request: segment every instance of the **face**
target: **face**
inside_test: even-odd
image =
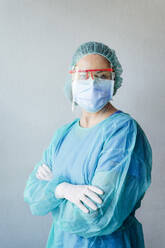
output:
[[[83,70],[92,69],[102,69],[111,68],[111,65],[109,61],[104,57],[100,55],[96,54],[90,54],[83,56],[77,63],[75,67],[75,69]],[[73,76],[72,79],[73,81]]]
[[[88,70],[101,69],[105,69],[112,68],[111,65],[111,64],[105,57],[98,54],[90,54],[83,56],[77,63],[75,67],[76,68],[71,68],[74,70]],[[92,77],[97,78],[106,79],[110,80],[112,76],[108,71],[95,71],[97,72],[89,72],[88,77],[84,76],[83,74],[84,72],[76,72],[72,74],[72,82],[73,84],[74,80],[81,80],[81,79],[85,80],[89,77],[90,73]],[[82,109],[83,113],[85,113],[89,115],[95,115],[98,113],[90,113],[88,112],[84,109]],[[107,72],[109,73],[107,74],[106,72]],[[102,110],[98,111],[99,112]],[[82,73],[82,75],[80,74]]]

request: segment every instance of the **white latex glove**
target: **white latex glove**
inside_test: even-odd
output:
[[[49,167],[47,165],[43,164],[44,165],[39,166],[37,171],[36,173],[36,177],[41,180],[44,180],[49,181],[53,178],[53,174]]]
[[[88,206],[94,210],[97,210],[97,206],[88,198],[90,198],[94,201],[101,204],[102,203],[102,199],[96,194],[104,194],[104,192],[102,190],[95,186],[91,185],[76,185],[65,182],[63,182],[58,185],[55,190],[55,194],[56,198],[64,198],[70,201],[76,205],[78,207],[85,213],[87,213],[90,211],[82,204],[84,203]]]

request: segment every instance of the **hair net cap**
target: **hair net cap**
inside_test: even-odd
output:
[[[69,70],[72,70],[79,60],[84,56],[90,54],[98,54],[104,56],[111,64],[111,68],[112,66],[115,72],[115,76],[114,91],[113,95],[115,95],[118,88],[120,88],[123,80],[121,76],[121,75],[123,71],[122,67],[116,55],[115,50],[110,48],[106,45],[100,42],[91,41],[89,42],[88,42],[81,44],[75,52],[72,58],[72,61],[69,67]],[[68,73],[67,76],[67,78],[64,87],[64,93],[67,98],[72,102],[72,75]],[[77,105],[77,103],[74,104]]]

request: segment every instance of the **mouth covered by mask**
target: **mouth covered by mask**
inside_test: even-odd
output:
[[[73,95],[72,104],[72,112],[73,110],[73,105],[75,101],[77,104],[88,112],[97,112],[103,108],[110,100],[112,100],[114,89],[114,80],[106,79],[94,79],[90,78],[86,80],[78,79],[73,81],[72,84],[72,97]]]

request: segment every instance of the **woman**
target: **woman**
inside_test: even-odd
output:
[[[99,42],[88,42],[82,44],[76,51],[73,57],[69,77],[65,85],[65,94],[72,103],[72,111],[75,106],[79,105],[82,111],[81,117],[57,129],[51,141],[49,146],[45,151],[41,160],[35,166],[33,171],[29,176],[24,193],[24,200],[29,204],[32,214],[37,215],[45,215],[51,212],[53,217],[53,222],[47,243],[47,248],[81,248],[94,247],[105,248],[109,247],[132,248],[145,248],[142,224],[136,219],[135,214],[136,209],[140,207],[142,199],[151,182],[152,156],[152,150],[148,140],[144,132],[136,120],[132,118],[129,114],[115,108],[110,102],[118,89],[121,85],[122,81],[121,75],[122,69],[114,50]]]

